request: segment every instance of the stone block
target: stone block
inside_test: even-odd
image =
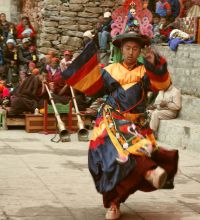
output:
[[[52,11],[44,10],[42,13],[43,16],[46,17],[55,16],[59,16],[59,11]]]
[[[185,148],[196,151],[196,152],[200,152],[199,142],[200,130],[200,124],[198,124],[191,122],[179,119],[174,119],[172,120],[161,120],[159,129],[158,140],[169,145],[179,148],[185,149]]]
[[[59,0],[44,0],[44,3],[43,1],[44,6],[49,5],[55,5],[56,6],[61,4],[62,2]]]
[[[70,11],[75,12],[80,12],[84,10],[84,8],[82,4],[74,4],[70,3],[69,7]]]
[[[58,45],[60,44],[60,41],[52,41],[52,44],[57,46]]]
[[[58,22],[53,21],[55,22],[51,21],[44,21],[43,24],[43,26],[48,27],[58,27]]]
[[[71,25],[67,28],[70,30],[74,31],[78,31],[79,29],[79,25]],[[67,29],[65,28],[64,28],[65,30]]]
[[[100,7],[86,7],[85,10],[85,12],[93,13],[97,14],[97,13],[101,14],[99,13],[103,13],[103,9]],[[93,6],[94,6],[94,5],[93,4]]]
[[[62,20],[62,17],[58,16],[51,16],[47,19],[50,21],[58,21]]]
[[[111,1],[107,0],[103,1],[105,2],[102,2],[101,6],[104,7],[114,7],[115,3]]]
[[[51,45],[50,41],[42,40],[40,40],[38,44],[39,47],[51,47]]]
[[[41,41],[42,39],[45,40],[49,41],[53,41],[58,39],[58,35],[56,34],[52,34],[42,33],[40,36]]]
[[[84,31],[84,32],[88,30],[92,30],[93,28],[93,26],[89,25],[79,25],[79,31]]]
[[[56,54],[60,52],[59,51],[51,47],[40,47],[42,48],[38,48],[38,51],[41,53],[47,54],[49,51],[54,51]]]
[[[61,44],[67,44],[68,45],[69,44],[71,46],[75,46],[73,47],[80,48],[82,45],[82,39],[81,39],[77,37],[62,36],[61,39]]]
[[[67,26],[76,24],[76,21],[71,17],[69,18],[64,19],[66,20],[60,20],[59,24],[60,26],[58,27],[62,28],[62,26]]]
[[[199,62],[200,56],[200,51],[196,50],[198,51],[190,53],[190,57],[189,55],[191,61],[192,58],[194,60],[198,60]]]
[[[77,12],[67,11],[61,11],[60,14],[62,17],[76,17],[77,16]]]
[[[188,121],[177,119],[174,119],[170,120],[161,120],[158,134],[158,139],[159,141],[176,147],[177,148],[193,148],[196,146],[191,146],[191,144],[189,144],[193,142],[191,139],[193,135],[191,134],[196,132],[198,127],[200,134],[200,125],[198,125]],[[200,148],[199,151],[200,153]]]
[[[78,16],[80,17],[87,18],[95,18],[99,17],[99,14],[90,13],[82,12],[78,12]]]
[[[180,112],[178,117],[181,119],[190,121],[196,123],[200,123],[200,118],[198,113],[200,105],[200,98],[199,98],[192,96],[186,95],[182,95],[182,108]]]
[[[59,6],[57,5],[46,5],[45,8],[46,10],[53,11],[58,11],[59,10]]]
[[[62,54],[65,50],[69,50],[73,51],[77,50],[77,47],[69,45],[60,44],[58,45],[57,46],[57,47]]]
[[[46,33],[55,34],[59,33],[59,29],[52,27],[47,27],[43,28],[43,31]]]
[[[85,4],[89,2],[89,0],[70,0],[70,4]]]
[[[82,38],[83,37],[83,33],[79,31],[75,31],[67,30],[65,32],[64,30],[62,34],[65,36],[70,36]]]

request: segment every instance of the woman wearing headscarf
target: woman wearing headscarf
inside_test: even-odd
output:
[[[29,38],[34,39],[36,35],[36,31],[35,30],[31,24],[29,18],[27,16],[23,16],[21,20],[20,24],[18,24],[16,28],[17,34],[17,39]]]

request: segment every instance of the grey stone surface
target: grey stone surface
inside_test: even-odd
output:
[[[200,123],[200,118],[198,112],[200,105],[200,98],[194,97],[195,96],[182,95],[182,108],[180,112],[179,113],[178,118],[180,119],[187,120],[191,122],[198,123]]]
[[[26,133],[22,130],[10,130],[6,131],[0,131],[0,219],[4,220],[99,220],[104,219],[105,211],[102,205],[102,198],[96,191],[87,167],[87,159],[88,143],[78,142],[76,134],[72,135],[72,142],[68,143],[52,143],[50,140],[53,135],[31,134]],[[176,186],[173,191],[165,190],[160,190],[150,193],[137,192],[128,199],[126,203],[122,205],[122,220],[196,220],[200,218],[200,209],[199,205],[200,191],[200,163],[199,158],[200,154],[190,151],[180,150],[180,162],[178,174],[175,180]]]
[[[171,145],[175,146],[176,148],[180,148],[185,149],[185,148],[193,150],[200,153],[199,141],[200,133],[200,124],[197,124],[189,121],[178,119],[175,119],[171,120],[161,120],[159,129],[158,140]]]
[[[182,44],[184,45],[179,45],[177,52],[172,52],[168,46],[161,46],[159,45],[154,48],[158,49],[156,50],[167,59],[170,72],[173,82],[177,87],[181,89],[183,94],[185,94],[193,96],[200,97],[200,85],[199,87],[200,81],[200,64],[199,60],[200,52],[200,47],[198,44],[194,44],[188,45]]]

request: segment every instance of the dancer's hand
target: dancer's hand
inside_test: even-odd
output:
[[[141,52],[144,58],[153,65],[155,65],[155,53],[150,46],[145,46],[144,50],[143,48]]]

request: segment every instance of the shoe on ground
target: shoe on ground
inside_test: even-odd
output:
[[[115,207],[111,207],[107,210],[105,218],[108,220],[112,220],[119,219],[121,215],[120,210],[119,208]]]
[[[167,175],[166,171],[162,168],[158,166],[156,169],[148,171],[146,175],[145,174],[145,179],[153,185],[151,186],[153,186],[157,189],[158,189],[162,188],[165,184],[167,179]]]
[[[162,188],[163,189],[174,189],[174,179],[170,179],[169,181],[168,179]]]

